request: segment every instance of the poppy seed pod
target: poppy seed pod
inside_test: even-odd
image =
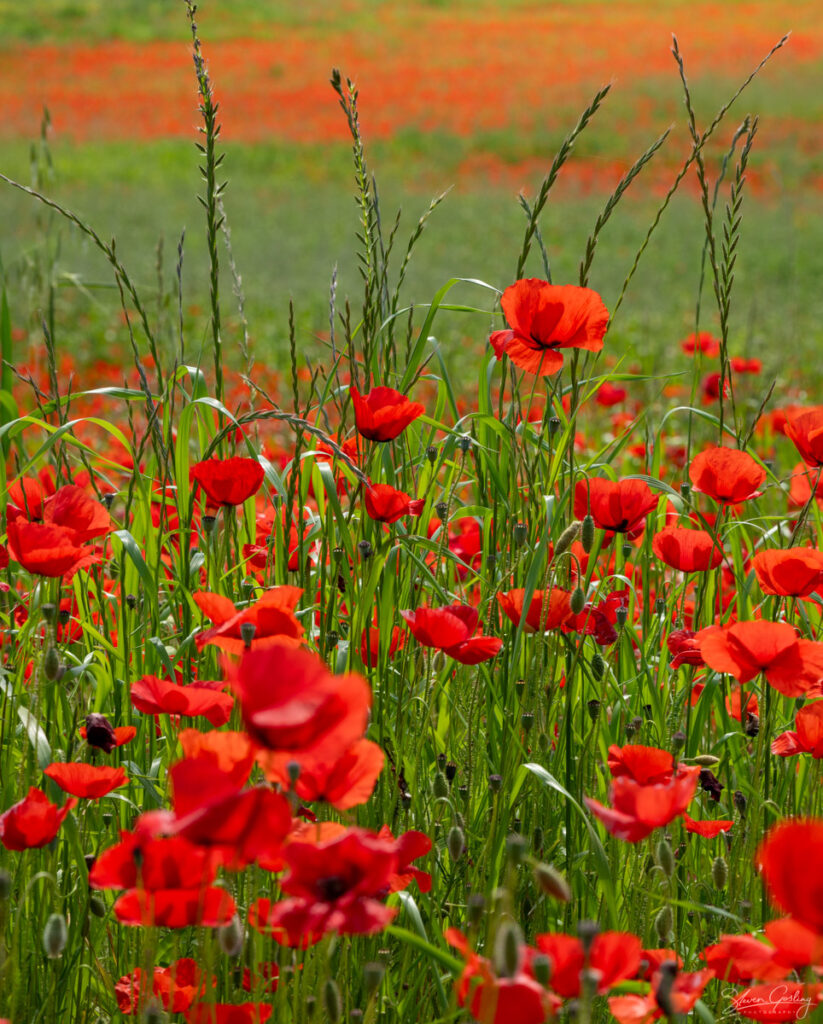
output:
[[[440,501],[434,506],[435,512],[441,522],[445,522],[448,515],[448,504],[444,501]]]
[[[331,1024],[336,1024],[341,1019],[342,1011],[342,1004],[340,992],[336,983],[332,978],[328,978],[325,982],[323,988],[323,1003],[327,1017]]]
[[[628,616],[628,608],[624,605],[620,605],[615,610],[615,621],[618,628],[622,628],[625,626]]]
[[[600,933],[600,926],[596,921],[588,920],[582,920],[578,922],[577,930],[585,958],[587,961],[594,941]]]
[[[517,522],[513,528],[513,539],[516,546],[521,547],[526,542],[528,535],[528,528],[526,523],[522,522]]]
[[[687,741],[687,737],[685,733],[679,730],[672,735],[672,747],[677,751],[681,750],[685,745]]]
[[[44,620],[49,624],[53,624],[56,618],[57,612],[57,608],[55,604],[48,602],[50,603],[44,603],[41,607],[41,613]]]
[[[89,909],[92,914],[99,918],[103,918],[106,913],[106,905],[100,897],[94,895],[89,898]]]
[[[44,928],[42,939],[45,953],[51,959],[56,959],[61,956],[66,946],[68,938],[66,919],[62,914],[54,913],[48,919]]]
[[[241,639],[246,650],[250,651],[256,630],[256,625],[252,622],[247,621],[240,624],[240,629]]]
[[[463,454],[468,453],[471,447],[471,437],[468,435],[464,435],[459,438],[458,442],[458,446]]]
[[[448,761],[445,767],[445,774],[447,781],[451,784],[456,776],[457,772],[457,766],[454,761]]]
[[[467,919],[470,927],[477,927],[482,919],[485,909],[485,897],[480,893],[473,893],[468,896],[466,907],[467,913]]]
[[[492,793],[499,793],[502,786],[502,776],[498,774],[494,773],[489,776],[488,781],[489,787]]]
[[[426,450],[426,457],[432,465],[436,461],[437,455],[437,449],[433,446],[429,446]]]
[[[523,936],[518,926],[513,921],[503,921],[500,926],[495,938],[493,959],[496,972],[498,977],[513,978],[517,975],[520,965],[521,957],[520,951],[523,944]]]
[[[525,710],[521,715],[521,726],[526,733],[530,732],[534,725],[535,717],[533,713]]]
[[[535,865],[534,872],[535,882],[543,893],[561,902],[566,903],[570,901],[572,894],[571,889],[564,876],[551,865],[542,862]]]
[[[549,419],[548,424],[548,429],[549,435],[553,437],[559,431],[561,426],[561,422],[558,417],[554,416]]]
[[[143,1024],[163,1024],[167,1019],[166,1015],[163,1010],[161,1005],[156,998],[152,998],[146,1005],[142,1018]]]

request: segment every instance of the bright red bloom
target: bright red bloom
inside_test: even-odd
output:
[[[389,882],[389,892],[404,891],[414,880],[422,894],[431,891],[432,882],[431,875],[419,868],[414,866],[412,862],[428,854],[432,847],[432,841],[428,836],[418,830],[410,830],[403,833],[395,839],[388,825],[383,825],[377,834],[379,838],[394,843],[397,857],[397,864]]]
[[[379,626],[374,625],[364,629],[361,639],[360,655],[363,662],[368,668],[373,668],[377,665],[380,651],[381,634]],[[387,654],[389,660],[400,650],[405,646],[406,636],[399,627],[395,626],[391,630],[391,634]]]
[[[734,824],[734,820],[696,820],[690,817],[688,813],[684,811],[683,815],[684,827],[687,832],[699,835],[705,838],[714,838],[718,835],[730,830]]]
[[[248,736],[244,732],[222,731],[212,731],[204,733],[190,728],[179,731],[178,738],[186,758],[195,758],[205,755],[211,756],[216,767],[225,776],[231,779],[238,790],[248,779],[254,764],[254,748]]]
[[[667,646],[673,657],[671,668],[676,669],[685,664],[697,667],[705,665],[700,649],[700,645],[695,632],[690,630],[681,629],[671,631],[667,638]]]
[[[478,610],[468,605],[454,604],[440,608],[419,608],[413,611],[400,611],[413,635],[421,645],[439,649],[462,664],[475,665],[493,658],[502,646],[502,639],[480,635],[473,635],[478,623]]]
[[[823,934],[823,819],[797,819],[780,822],[770,830],[755,855],[755,863],[763,875],[765,886],[772,903],[818,934]]]
[[[218,727],[228,722],[234,702],[234,698],[213,688],[194,684],[183,686],[151,676],[145,676],[131,685],[131,697],[134,707],[147,714],[157,715],[162,714],[179,715],[192,717],[203,715],[213,726]]]
[[[611,745],[608,750],[608,766],[613,778],[629,778],[642,785],[664,783],[671,780],[674,770],[674,759],[672,754],[659,748],[633,744],[629,744],[622,747]]]
[[[701,953],[701,957],[718,978],[734,984],[745,983],[754,979],[767,981],[785,978],[791,971],[791,965],[780,962],[775,948],[760,941],[752,935],[721,935],[719,943],[709,946]]]
[[[554,587],[545,591],[537,591],[533,596],[527,611],[523,629],[528,633],[543,632],[570,624],[574,617],[570,607],[570,593],[560,588]],[[519,625],[523,614],[525,590],[515,589],[504,593],[498,593],[497,598],[503,612],[515,626]]]
[[[100,853],[89,871],[89,886],[100,889],[132,889],[140,887],[150,890],[193,888],[197,890],[208,885],[214,880],[219,857],[212,851],[201,848],[181,837],[157,838],[142,831],[120,833],[120,842]],[[169,816],[167,812],[162,812],[164,822]],[[137,822],[141,824],[147,815],[143,815]]]
[[[694,354],[700,352],[712,358],[718,355],[720,350],[720,341],[713,336],[710,332],[702,331],[697,334],[693,333],[689,335],[681,343],[681,350],[687,354]]]
[[[694,490],[708,495],[721,504],[736,504],[758,496],[762,493],[759,489],[766,477],[766,471],[747,453],[738,449],[723,447],[713,447],[700,452],[692,461],[689,468],[689,477]]]
[[[279,645],[245,653],[239,663],[226,666],[228,680],[240,700],[245,728],[254,741],[267,750],[285,752],[298,762],[302,755],[323,754],[331,764],[365,733],[371,701],[371,691],[367,682],[359,675],[334,676],[319,657],[305,650]]]
[[[795,730],[785,732],[774,739],[771,746],[772,753],[784,757],[808,752],[815,759],[823,759],[823,701],[816,701],[798,710],[795,720]]]
[[[221,459],[214,457],[197,463],[191,467],[190,478],[203,488],[209,505],[230,507],[242,504],[259,490],[263,482],[265,474],[263,467],[256,459],[240,457]]]
[[[796,412],[786,412],[785,434],[795,445],[804,462],[810,466],[819,467],[823,466],[823,406],[818,406]]]
[[[229,1004],[221,1003],[211,1004],[201,1003],[186,1012],[185,1017],[187,1024],[262,1024],[270,1019],[273,1009],[271,1005],[260,1003],[247,1002],[240,1004]]]
[[[79,544],[106,535],[113,527],[108,511],[102,503],[93,498],[79,486],[67,485],[58,489],[43,505],[43,519],[44,523],[62,527],[69,530],[73,535],[75,543]]]
[[[238,610],[228,598],[215,593],[204,591],[195,592],[192,596],[200,611],[215,624],[213,628],[199,632],[195,639],[198,650],[210,643],[231,654],[240,655],[246,648],[240,627],[247,623],[255,627],[250,648],[257,649],[271,645],[291,642],[296,646],[302,643],[304,628],[293,613],[303,592],[301,588],[290,586],[279,586],[267,591],[254,603]]]
[[[610,833],[625,841],[636,842],[651,834],[655,828],[667,824],[683,813],[693,797],[697,786],[700,770],[699,766],[687,767],[681,765],[671,780],[665,783],[643,785],[628,777],[617,777],[612,783],[610,796],[612,807],[608,807],[591,798],[585,798],[585,803],[590,810],[603,824]]]
[[[133,926],[152,927],[182,928],[191,926],[218,927],[228,924],[237,912],[234,900],[226,890],[216,887],[208,887],[203,889],[190,888],[149,890],[141,889],[131,889],[121,895],[115,902],[113,908],[115,916],[120,923]]]
[[[399,436],[409,424],[425,412],[424,405],[412,401],[393,388],[382,386],[376,387],[363,396],[353,384],[350,389],[354,412],[356,429],[360,435],[372,441],[383,442],[392,440]]]
[[[658,498],[645,481],[628,479],[614,481],[603,478],[591,478],[578,481],[575,487],[574,504],[574,516],[581,521],[590,511],[597,528],[616,533],[624,533],[630,539],[637,537],[643,532],[646,516],[657,508]]]
[[[802,1020],[809,1017],[810,1010],[818,1005],[823,997],[823,985],[782,981],[778,983],[764,984],[747,989],[732,999],[732,1005],[738,1014],[748,1019],[763,1022],[778,1022]]]
[[[624,401],[627,396],[627,392],[625,388],[619,387],[607,380],[601,385],[596,394],[595,399],[598,405],[609,408]]]
[[[798,638],[794,628],[787,623],[760,620],[735,623],[725,627],[711,626],[698,632],[701,653],[707,665],[716,671],[731,674],[741,683],[746,683],[762,672],[773,687],[786,696],[795,697],[801,696],[823,678],[823,643]]]
[[[104,766],[96,766],[83,763],[67,763],[55,762],[44,768],[44,774],[55,781],[60,788],[76,797],[92,799],[97,799],[124,785],[129,781],[123,769]]]
[[[572,285],[554,285],[536,278],[520,279],[505,289],[501,298],[501,306],[510,329],[491,333],[490,342],[499,360],[506,353],[516,365],[530,373],[543,376],[556,373],[563,367],[563,357],[558,348],[573,348],[600,352],[610,316],[598,293],[591,289]]]
[[[754,555],[752,563],[759,585],[765,594],[795,597],[807,597],[817,590],[823,590],[823,553],[814,548],[795,547],[784,549],[770,549],[761,551]]]
[[[20,563],[28,572],[49,577],[59,577],[78,568],[89,554],[87,550],[77,545],[72,531],[64,527],[51,524],[33,523],[20,519],[10,519],[7,524],[9,554],[13,560]]]
[[[590,950],[588,967],[599,973],[598,993],[603,994],[623,980],[635,977],[640,967],[642,943],[638,937],[630,933],[602,932],[595,937]],[[535,943],[539,951],[546,954],[551,961],[550,987],[564,998],[578,998],[581,990],[580,972],[587,966],[582,944],[579,938],[560,933],[545,933],[536,935]]]
[[[393,523],[407,515],[418,517],[422,514],[425,503],[424,499],[413,499],[405,493],[394,488],[387,484],[374,484],[366,489],[364,500],[367,513],[374,520],[385,523]]]
[[[311,759],[304,757],[298,762],[300,771],[293,790],[303,802],[325,801],[341,811],[366,803],[372,794],[385,760],[381,747],[372,741],[360,738],[337,760],[329,764],[324,756],[319,764],[313,764]],[[287,790],[293,787],[288,765],[295,760],[290,754],[272,754],[264,757],[263,762],[266,777],[281,784]]]
[[[78,802],[71,797],[61,809],[54,805],[43,792],[35,787],[30,787],[27,796],[0,815],[0,841],[6,849],[17,851],[45,846],[56,836],[67,814]]]
[[[169,966],[154,968],[150,984],[142,969],[136,968],[131,974],[121,977],[115,985],[115,993],[120,1012],[126,1015],[134,1014],[143,1006],[151,995],[157,997],[165,1009],[173,1014],[183,1012],[190,1007],[196,996],[201,995],[205,992],[204,972],[192,958],[181,958]]]
[[[608,1001],[609,1010],[619,1024],[648,1024],[664,1015],[664,1010],[660,1007],[656,996],[661,984],[662,977],[659,972],[652,977],[650,992],[644,996],[632,994],[611,997]],[[673,1012],[678,1015],[684,1015],[691,1012],[706,986],[714,976],[712,971],[704,970],[697,972],[680,972],[676,975],[669,998]]]
[[[705,571],[716,568],[723,559],[723,549],[707,531],[669,526],[656,533],[652,541],[652,548],[655,555],[669,566],[681,572]]]

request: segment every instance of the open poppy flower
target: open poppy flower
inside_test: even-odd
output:
[[[265,477],[263,466],[255,459],[238,456],[226,459],[212,458],[197,463],[190,469],[190,478],[204,490],[209,505],[230,507],[242,504],[259,490]]]
[[[166,714],[193,717],[203,715],[213,726],[218,727],[228,722],[234,702],[234,698],[213,688],[194,684],[183,686],[151,676],[145,676],[131,685],[131,695],[132,703],[137,710],[153,715]]]
[[[716,671],[731,674],[741,683],[747,683],[762,671],[772,687],[786,696],[799,698],[823,678],[823,643],[801,639],[789,623],[760,620],[735,623],[724,627],[712,626],[699,631],[698,636],[701,653],[707,665]]]
[[[267,591],[254,603],[238,611],[229,599],[219,594],[203,591],[195,592],[192,596],[200,611],[215,624],[213,628],[199,632],[195,639],[198,650],[210,643],[229,653],[239,655],[247,648],[240,628],[245,624],[251,624],[254,628],[250,644],[253,650],[273,644],[292,643],[296,646],[302,643],[304,628],[293,613],[303,592],[301,588],[290,586],[279,586]]]
[[[130,832],[121,831],[118,843],[102,851],[95,860],[89,872],[89,886],[99,889],[132,889],[140,887],[150,890],[192,888],[197,889],[208,886],[215,879],[219,856],[214,851],[202,848],[182,837],[162,838],[141,830]],[[138,825],[145,826],[145,814],[138,819]],[[164,822],[169,819],[168,812],[162,812]]]
[[[185,1018],[187,1024],[263,1024],[270,1019],[274,1008],[270,1005],[259,1003],[248,1002],[239,1004],[216,1003],[212,1004],[201,1003],[185,1012]]]
[[[392,388],[384,386],[375,387],[365,395],[361,395],[357,388],[352,384],[350,391],[353,405],[356,428],[359,434],[369,440],[380,442],[391,441],[401,434],[409,424],[425,412],[424,406],[417,402],[412,402],[404,395]]]
[[[150,978],[140,967],[120,978],[114,988],[119,1010],[126,1015],[136,1014],[151,995],[157,997],[168,1012],[181,1013],[189,1008],[197,996],[202,996],[205,991],[205,973],[192,958],[180,958],[168,967],[155,967]]]
[[[407,515],[418,517],[422,514],[425,503],[424,499],[413,499],[405,493],[394,488],[387,484],[373,484],[366,489],[364,499],[365,507],[369,517],[376,521],[387,523],[393,523]]]
[[[719,354],[720,348],[720,340],[716,338],[708,331],[702,331],[696,334],[694,333],[689,334],[680,344],[681,350],[685,353],[691,355],[701,353],[711,358],[715,357]]]
[[[755,554],[752,560],[752,566],[759,584],[764,593],[774,595],[796,597],[808,597],[817,590],[823,590],[823,553],[814,548],[794,547],[785,549],[770,549],[761,551]]]
[[[718,943],[706,947],[700,955],[707,967],[713,971],[717,978],[735,984],[742,984],[754,980],[776,980],[787,977],[791,970],[791,965],[782,963],[775,948],[751,935],[722,935]]]
[[[671,669],[676,669],[685,664],[690,666],[699,667],[705,665],[696,633],[692,630],[680,629],[671,631],[667,638],[667,646],[673,657],[671,664]]]
[[[593,939],[587,960],[580,938],[560,933],[548,933],[538,934],[535,939],[537,949],[548,956],[551,962],[550,987],[565,999],[578,998],[581,991],[581,973],[586,966],[599,974],[597,992],[603,995],[621,981],[635,977],[639,969],[642,945],[638,937],[630,933],[602,932]]]
[[[766,471],[746,452],[738,449],[718,446],[706,449],[694,457],[689,468],[689,477],[694,490],[705,494],[722,504],[737,504],[758,496],[762,493],[759,489],[766,477]]]
[[[655,534],[652,540],[652,549],[655,555],[667,565],[681,572],[702,572],[717,568],[723,557],[723,549],[707,531],[673,526],[668,526]]]
[[[244,732],[224,731],[212,731],[204,733],[192,728],[180,730],[178,739],[186,758],[196,758],[202,755],[210,756],[217,769],[239,789],[248,779],[254,765],[254,747],[248,736]]]
[[[236,905],[230,894],[224,889],[214,886],[201,889],[193,888],[147,890],[138,888],[126,891],[114,902],[113,911],[117,920],[122,924],[138,927],[164,927],[174,929],[196,926],[215,928],[229,924],[236,912]]]
[[[0,841],[7,850],[21,851],[25,849],[43,847],[55,838],[67,814],[78,802],[71,797],[62,808],[52,803],[42,791],[35,787],[30,787],[27,796],[0,815]]]
[[[700,768],[681,766],[668,782],[644,785],[627,776],[615,778],[611,787],[611,807],[606,806],[591,798],[583,799],[587,806],[611,834],[627,842],[638,842],[652,833],[654,829],[670,822],[683,813],[693,797],[699,780]]]
[[[664,1016],[664,1011],[657,997],[662,981],[662,972],[657,972],[652,979],[650,992],[644,996],[633,994],[610,997],[608,1001],[609,1010],[619,1024],[647,1024]],[[679,1016],[689,1014],[701,996],[707,984],[713,979],[714,975],[710,969],[696,972],[677,972],[668,999],[673,1013]]]
[[[797,711],[795,722],[795,730],[782,733],[773,740],[771,747],[772,753],[785,757],[807,752],[815,759],[823,759],[823,701],[815,701]]]
[[[674,759],[672,753],[658,748],[634,744],[621,746],[613,745],[608,748],[608,766],[613,778],[629,778],[642,785],[670,782],[674,772]]]
[[[755,863],[762,874],[768,895],[773,904],[816,933],[823,934],[823,820],[811,819],[794,819],[780,822],[770,830],[756,852]]]
[[[571,594],[563,589],[554,587],[544,591],[538,591],[534,593],[525,615],[524,630],[529,633],[544,632],[571,624],[574,618],[570,605]],[[525,589],[515,589],[504,593],[498,593],[497,598],[503,612],[515,626],[519,626],[523,614],[525,595]]]
[[[289,768],[290,763],[297,763],[299,767],[299,774],[293,788],[300,800],[306,802],[324,801],[341,811],[366,803],[372,794],[385,760],[381,746],[367,739],[359,739],[334,762],[328,763],[324,756],[319,763],[313,763],[313,759],[303,757],[296,762],[291,754],[265,754],[261,757],[266,778],[279,783],[286,791],[293,787]]]
[[[400,611],[415,639],[422,645],[439,649],[462,664],[475,665],[493,658],[502,646],[502,639],[474,634],[478,620],[478,610],[468,605],[455,604],[439,608],[419,608],[413,611]]]
[[[614,481],[603,478],[590,478],[576,482],[574,496],[574,513],[576,518],[581,520],[590,512],[597,528],[613,533],[623,533],[631,540],[643,533],[646,516],[657,508],[658,498],[645,481],[628,479]]]
[[[803,460],[808,466],[817,467],[823,466],[823,406],[818,406],[787,413],[785,424],[785,434],[794,444]]]
[[[361,637],[360,656],[364,664],[369,668],[373,668],[377,665],[380,652],[381,638],[381,632],[378,624],[364,629]],[[400,650],[405,646],[406,636],[399,627],[395,626],[391,630],[391,634],[387,654],[389,660]]]
[[[97,799],[124,785],[129,781],[123,769],[104,766],[98,766],[82,763],[67,763],[55,762],[44,768],[44,774],[56,782],[60,788],[76,797],[91,799]]]
[[[542,279],[526,278],[516,282],[505,289],[501,298],[501,306],[510,329],[491,333],[490,342],[499,360],[506,353],[519,368],[530,373],[543,376],[557,373],[564,363],[560,348],[573,348],[600,352],[610,316],[598,293],[591,289],[572,285],[553,285]]]
[[[30,573],[53,578],[62,576],[79,568],[89,556],[89,551],[76,543],[73,532],[65,527],[61,526],[10,519],[7,524],[8,551],[12,559],[20,564]]]

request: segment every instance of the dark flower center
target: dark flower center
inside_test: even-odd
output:
[[[334,902],[345,894],[348,888],[346,881],[342,876],[330,876],[329,877],[318,879],[317,884],[317,891],[325,902]]]

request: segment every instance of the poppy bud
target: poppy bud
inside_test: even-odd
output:
[[[467,454],[471,447],[471,437],[468,435],[464,435],[459,438],[458,442],[458,446],[463,454]]]
[[[712,863],[712,878],[715,888],[719,889],[723,889],[726,884],[728,876],[728,870],[726,860],[719,854]]]
[[[370,999],[379,987],[385,974],[385,965],[376,961],[371,961],[364,964],[363,970],[364,980],[364,985],[367,999]]]
[[[0,870],[0,900],[7,900],[11,891],[11,877],[8,872],[4,870]]]
[[[548,431],[550,436],[554,436],[559,430],[561,426],[561,422],[558,417],[554,416],[549,419],[548,424]]]
[[[532,846],[535,851],[539,851],[542,850],[544,839],[544,833],[542,827],[536,825],[532,834]]]
[[[579,533],[581,526],[580,521],[574,520],[569,526],[564,529],[557,541],[554,548],[554,558],[556,559],[569,549]]]
[[[523,937],[518,926],[513,921],[503,921],[500,926],[495,939],[493,961],[498,977],[507,978],[514,978],[517,974],[520,966],[521,954],[520,950],[523,943]]]
[[[593,942],[600,932],[600,927],[597,922],[589,920],[582,920],[578,922],[577,930],[585,958],[588,959]]]
[[[243,948],[245,936],[243,924],[236,913],[229,922],[217,929],[217,936],[219,948],[225,955],[233,958],[239,956]]]
[[[126,604],[129,610],[134,610],[137,606],[137,599],[136,595],[132,594],[127,594],[125,597]]]
[[[89,746],[102,750],[107,754],[111,752],[117,744],[115,730],[103,714],[91,713],[85,717],[86,729],[86,741]]]
[[[654,925],[656,933],[661,942],[665,942],[671,931],[673,923],[673,914],[670,906],[664,905],[657,914],[654,920]]]
[[[467,917],[470,927],[477,927],[481,921],[485,908],[485,897],[480,893],[473,893],[468,896],[466,908],[467,910]]]
[[[594,699],[587,701],[587,711],[592,722],[595,722],[599,720],[601,709],[601,701]]]
[[[528,535],[528,528],[526,523],[522,522],[519,522],[514,525],[513,532],[513,539],[516,546],[521,547],[526,542]]]
[[[488,781],[489,787],[492,793],[498,793],[502,786],[502,776],[495,773],[490,775],[489,776]]]
[[[426,455],[430,463],[433,465],[437,457],[437,450],[435,446],[428,446],[426,450]]]
[[[672,735],[672,747],[677,751],[681,750],[685,745],[687,741],[687,737],[685,733],[679,730]]]
[[[584,517],[581,524],[581,544],[585,553],[589,554],[594,544],[595,532],[595,524],[594,519],[591,513],[587,513]]]
[[[66,919],[62,914],[55,913],[50,915],[44,928],[42,939],[45,952],[50,959],[56,959],[61,956],[67,943],[68,937]]]
[[[217,521],[215,516],[209,515],[204,515],[201,520],[206,536],[209,537],[214,533]]]
[[[449,761],[445,767],[445,775],[447,780],[451,785],[457,773],[457,765],[453,761]]]
[[[690,498],[691,490],[691,485],[689,481],[685,481],[681,484],[680,491],[681,496],[684,500],[688,500]]]
[[[100,918],[104,917],[106,913],[106,906],[102,899],[99,896],[93,895],[89,899],[89,909],[91,913]]]
[[[656,598],[654,606],[655,614],[662,617],[665,613],[666,607],[664,598]]]
[[[245,649],[250,650],[252,645],[253,639],[256,631],[256,627],[255,623],[246,621],[240,624],[240,632],[242,641]]]
[[[370,558],[373,552],[372,545],[368,540],[364,539],[358,543],[358,549],[361,557],[364,559]]]
[[[432,786],[432,790],[433,794],[436,799],[444,799],[448,797],[449,787],[445,776],[446,775],[439,771],[435,773]]]
[[[656,862],[668,879],[671,878],[675,869],[675,865],[674,856],[670,844],[666,839],[662,839],[657,845],[655,853],[655,858]]]
[[[746,818],[747,801],[745,795],[740,791],[735,791],[733,795],[733,802],[735,807],[742,818]]]
[[[45,655],[43,663],[43,674],[46,680],[53,683],[61,674],[61,664],[59,655],[57,649],[50,646]]]
[[[719,763],[720,759],[710,754],[702,754],[696,756],[692,759],[695,764],[708,768]]]
[[[542,862],[535,865],[534,872],[535,882],[542,892],[561,902],[566,903],[570,901],[572,894],[570,887],[564,876],[552,866]]]
[[[615,618],[617,626],[622,629],[625,625],[628,615],[628,608],[624,605],[620,605],[615,611]]]
[[[584,609],[586,600],[586,596],[583,588],[579,586],[572,592],[569,605],[571,612],[575,615],[579,615]]]
[[[521,725],[525,733],[530,732],[534,724],[535,717],[532,712],[525,711],[521,715]]]
[[[339,640],[339,634],[333,630],[329,630],[326,635],[326,650],[332,650],[337,647]]]
[[[448,514],[448,506],[445,501],[441,501],[435,504],[435,513],[441,522],[445,522]]]
[[[329,1021],[334,1024],[340,1020],[342,1013],[341,997],[339,989],[336,983],[332,978],[327,978],[324,984],[323,991],[323,1004]]]
[[[508,861],[512,866],[516,866],[522,863],[526,855],[526,851],[527,843],[524,837],[516,832],[506,836],[506,853]]]
[[[581,988],[581,999],[584,1005],[590,1005],[597,992],[603,976],[602,971],[591,968],[585,968],[580,972]]]
[[[590,665],[592,673],[595,679],[599,680],[603,677],[605,670],[605,662],[602,656],[599,652],[595,652],[592,657]]]
[[[465,836],[461,828],[455,825],[450,829],[447,839],[447,848],[452,861],[458,861],[465,850]]]
[[[551,961],[547,954],[541,953],[537,953],[532,956],[531,965],[535,980],[541,985],[545,987],[549,984],[551,976]]]

